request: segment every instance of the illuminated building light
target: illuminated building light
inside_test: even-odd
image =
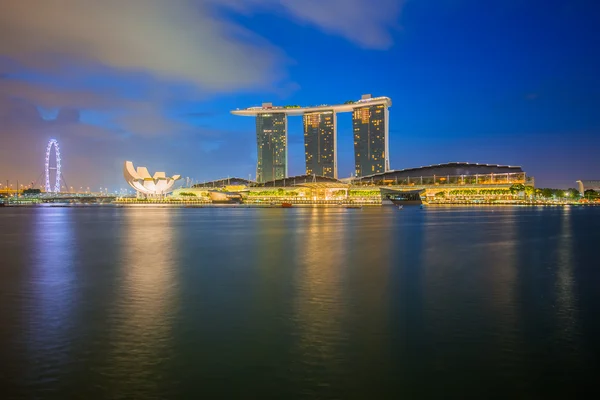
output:
[[[135,170],[133,163],[127,160],[124,164],[123,173],[126,181],[138,194],[151,197],[162,196],[170,192],[176,180],[182,179],[180,175],[175,175],[168,178],[164,172],[157,172],[151,176],[146,167],[138,167]]]

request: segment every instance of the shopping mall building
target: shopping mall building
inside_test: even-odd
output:
[[[440,198],[453,199],[494,199],[509,200],[514,197],[514,191],[509,190],[515,185],[534,186],[534,180],[525,173],[521,167],[514,166],[458,162],[385,172],[361,177],[339,180],[334,178],[314,175],[304,175],[278,179],[260,183],[238,178],[229,178],[195,185],[191,188],[184,188],[174,191],[174,197],[183,192],[187,194],[194,193],[199,197],[210,198],[209,192],[220,191],[231,193],[239,193],[244,202],[249,204],[266,202],[283,201],[299,204],[329,204],[346,203],[385,204],[387,199],[396,194],[418,192],[424,200]]]

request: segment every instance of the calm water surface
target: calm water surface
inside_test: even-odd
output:
[[[600,208],[437,208],[397,210],[393,207],[358,210],[334,209],[183,209],[91,207],[77,208],[39,208],[0,208],[0,386],[4,397],[65,398],[411,398],[474,397],[542,398],[571,395],[596,380],[600,356]]]

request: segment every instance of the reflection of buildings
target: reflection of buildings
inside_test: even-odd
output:
[[[334,111],[327,111],[318,113],[308,113],[304,114],[304,133],[305,149],[306,171],[306,175],[316,175],[334,178],[337,178],[336,141],[336,117]]]
[[[556,284],[557,301],[556,306],[558,319],[562,325],[559,331],[564,341],[572,343],[572,339],[578,332],[578,308],[576,305],[576,296],[574,270],[576,263],[573,248],[573,232],[571,208],[565,206],[562,210],[561,223],[561,232],[558,244]]]
[[[356,164],[361,166],[360,173],[386,172],[389,168],[388,151],[388,109],[391,105],[391,99],[387,97],[372,98],[371,95],[363,95],[359,101],[350,101],[340,105],[308,107],[286,106],[282,107],[274,106],[270,103],[263,103],[263,106],[231,111],[236,115],[256,117],[256,130],[258,150],[257,181],[261,183],[276,179],[287,178],[287,116],[304,115],[304,122],[306,170],[308,174],[337,177],[336,119],[338,113],[349,112],[358,113],[365,116],[359,125],[355,125],[355,137],[359,136],[359,145],[354,147]]]
[[[28,321],[29,332],[25,335],[28,353],[31,358],[28,364],[33,369],[32,376],[40,376],[56,371],[62,371],[73,365],[74,360],[70,356],[73,344],[72,328],[77,325],[77,311],[81,304],[80,291],[80,280],[85,271],[79,271],[75,266],[76,251],[81,245],[77,240],[78,236],[74,230],[75,221],[72,210],[64,208],[49,209],[45,208],[35,213],[33,229],[33,247],[29,280],[32,284],[27,289],[28,297],[33,303],[26,308],[25,314]]]
[[[389,170],[388,132],[389,120],[388,108],[383,104],[378,104],[354,109],[353,114],[354,147],[355,149],[355,171],[357,177],[385,172]]]
[[[258,156],[257,171],[257,181],[261,182],[287,177],[287,115],[284,113],[271,112],[273,113],[261,113],[256,116],[256,125]]]
[[[299,221],[298,229],[307,233],[295,236],[297,249],[294,264],[294,308],[291,316],[294,328],[294,337],[298,339],[294,346],[293,351],[300,362],[315,366],[314,370],[337,370],[344,350],[342,346],[349,333],[343,329],[348,321],[349,313],[348,306],[350,302],[343,288],[345,286],[350,247],[346,243],[345,215],[315,208],[306,211],[305,217]]]
[[[115,309],[112,313],[111,351],[108,355],[111,372],[118,376],[129,376],[127,380],[115,380],[127,385],[111,388],[122,397],[135,397],[148,388],[148,382],[157,382],[156,377],[162,375],[158,370],[157,360],[167,359],[172,350],[172,323],[177,314],[177,289],[176,275],[178,271],[175,255],[177,254],[177,228],[171,225],[171,220],[175,215],[172,210],[154,209],[152,210],[131,210],[124,214],[121,251],[118,265],[122,268],[115,299]]]

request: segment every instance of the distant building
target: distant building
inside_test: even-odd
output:
[[[581,195],[583,196],[586,190],[593,190],[599,192],[600,192],[600,180],[580,180],[575,182],[578,183],[578,188]]]
[[[336,114],[332,111],[320,112],[307,113],[303,115],[306,170],[306,175],[316,175],[337,178],[336,124]]]
[[[262,182],[283,178],[287,176],[287,114],[279,112],[263,113],[257,114],[256,119],[257,148],[258,156],[256,180]]]
[[[533,178],[527,176],[520,166],[514,166],[458,162],[449,163],[399,170],[394,170],[356,178],[351,181],[356,184],[362,183],[383,185],[422,186],[428,186],[432,185],[438,187],[473,185],[510,185],[516,183],[534,185]]]
[[[243,178],[233,177],[229,177],[227,178],[194,184],[192,187],[195,188],[224,188],[228,186],[249,186],[257,183]]]
[[[388,107],[384,104],[378,104],[353,109],[353,125],[355,157],[355,172],[356,176],[362,176],[386,172],[389,168],[388,134],[389,118]]]
[[[344,183],[337,179],[330,177],[321,176],[315,175],[300,175],[298,176],[288,177],[283,179],[279,179],[271,181],[265,182],[257,183],[251,186],[262,187],[286,187],[295,186],[301,183]]]
[[[254,182],[239,178],[227,178],[195,185],[191,188],[180,189],[179,195],[193,193],[199,198],[216,200],[214,192],[226,193],[228,201],[241,196],[244,202],[267,205],[283,201],[299,204],[340,204],[340,202],[359,202],[363,204],[391,204],[395,201],[405,204],[419,203],[423,197],[431,201],[442,198],[456,201],[522,201],[521,195],[513,190],[514,185],[534,186],[534,180],[525,173],[521,167],[504,165],[455,162],[428,166],[390,171],[363,177],[346,178],[341,180],[332,177],[313,175],[303,175],[283,178],[262,182]],[[220,200],[226,200],[222,195]]]

